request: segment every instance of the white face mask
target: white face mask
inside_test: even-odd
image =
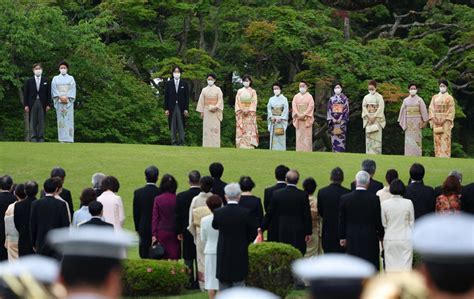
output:
[[[40,77],[42,75],[42,71],[44,70],[40,69],[37,69],[39,70],[34,70],[34,75],[38,77]]]
[[[442,93],[446,93],[447,91],[447,87],[443,86],[439,87],[440,92]]]
[[[213,80],[207,80],[208,85],[210,86],[214,85],[215,81]]]
[[[373,95],[376,93],[376,90],[369,90],[369,92],[372,96]]]
[[[61,74],[63,75],[67,74],[67,68],[61,68],[60,71]]]
[[[342,93],[342,88],[334,88],[334,92],[337,96],[338,95]]]
[[[180,75],[182,74],[179,73],[173,73],[174,80],[175,79],[180,79]]]
[[[299,90],[300,93],[302,94],[306,93],[306,88],[302,87],[300,87]]]
[[[281,94],[281,90],[279,89],[274,89],[273,91],[275,96],[279,96]]]
[[[417,90],[415,89],[410,89],[409,91],[410,95],[414,96],[415,95],[417,94]]]
[[[250,82],[248,81],[244,81],[243,84],[243,86],[247,88],[248,87],[250,86]]]

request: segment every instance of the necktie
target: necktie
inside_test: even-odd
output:
[[[179,84],[179,80],[175,80],[175,85],[176,93],[178,93]]]
[[[36,86],[38,92],[40,88],[40,77],[36,77],[35,75],[36,81]]]

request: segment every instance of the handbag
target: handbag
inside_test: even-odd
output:
[[[285,132],[284,128],[280,127],[276,128],[274,128],[274,135],[277,136],[281,136],[285,134]]]
[[[436,134],[443,134],[444,132],[444,128],[441,126],[433,128],[433,133]]]
[[[380,129],[379,128],[378,124],[374,124],[366,126],[366,133],[371,133],[376,132]]]
[[[150,247],[150,251],[149,253],[150,259],[154,259],[158,260],[163,259],[164,256],[166,252],[164,246],[163,246],[158,242],[154,244]]]

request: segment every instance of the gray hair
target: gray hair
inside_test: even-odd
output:
[[[102,173],[94,173],[92,176],[92,180],[91,182],[93,186],[93,188],[100,189],[101,187],[102,180],[106,177],[106,175]]]
[[[370,182],[370,175],[368,172],[361,170],[363,171],[359,171],[356,175],[356,185],[359,186],[365,186],[369,184]]]
[[[461,184],[463,177],[463,176],[461,172],[457,170],[452,170],[449,174],[449,176],[453,176],[457,178]]]
[[[365,171],[372,175],[375,173],[376,169],[376,162],[373,160],[367,159],[363,161],[361,165],[361,170]]]
[[[230,200],[234,200],[238,201],[240,199],[241,193],[241,189],[239,184],[237,183],[230,183],[226,185],[224,189],[225,193],[225,195],[228,201]]]

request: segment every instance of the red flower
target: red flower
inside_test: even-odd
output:
[[[152,268],[148,268],[145,270],[149,273],[153,272],[153,269]]]

